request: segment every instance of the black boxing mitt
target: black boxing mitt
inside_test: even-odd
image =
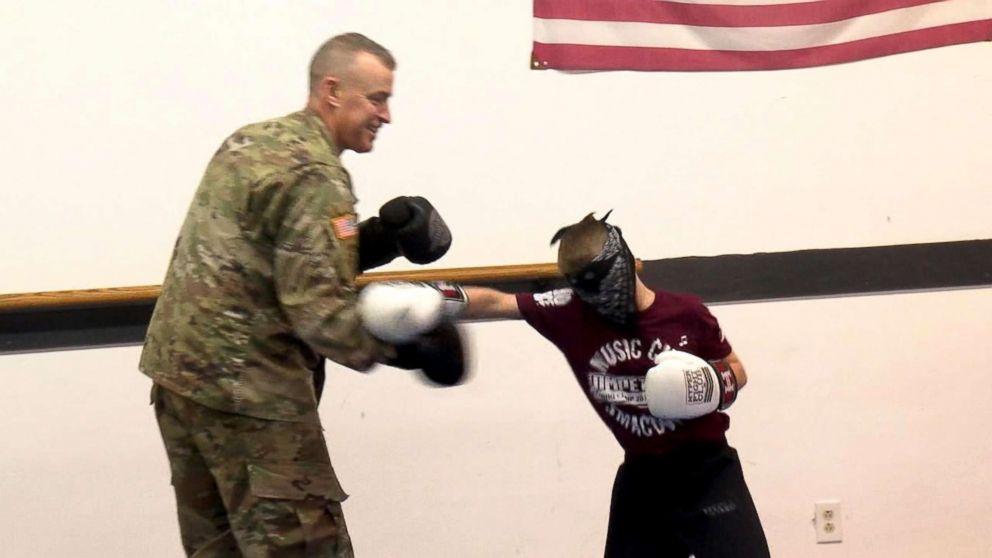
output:
[[[452,239],[450,230],[435,208],[425,198],[417,196],[401,196],[389,201],[380,208],[379,218],[386,232],[392,234],[399,252],[410,261],[417,264],[431,263],[444,255],[449,249]]]
[[[379,217],[372,217],[359,223],[359,270],[363,271],[384,265],[401,255],[393,232],[386,228]]]
[[[420,336],[410,343],[396,346],[396,357],[384,364],[405,369],[420,369],[424,377],[434,384],[446,387],[463,383],[467,377],[466,350],[459,330],[456,325],[446,322],[430,332]]]

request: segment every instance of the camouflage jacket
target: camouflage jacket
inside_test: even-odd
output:
[[[356,308],[355,278],[358,273],[358,234],[350,176],[341,164],[336,146],[322,121],[311,112],[304,111],[244,127],[228,137],[210,161],[186,216],[148,329],[139,368],[163,387],[218,410],[273,420],[309,420],[316,417],[317,404],[311,371],[321,364],[321,355],[351,368],[366,370],[388,349],[362,329]]]

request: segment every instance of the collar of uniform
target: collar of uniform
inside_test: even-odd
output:
[[[314,112],[307,108],[301,111],[300,112],[308,123],[311,126],[320,131],[321,135],[325,140],[334,156],[340,157],[341,151],[337,146],[328,128],[321,118]]]

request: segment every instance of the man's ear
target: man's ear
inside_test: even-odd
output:
[[[341,93],[341,86],[340,81],[337,77],[331,76],[326,76],[321,80],[319,90],[320,98],[323,102],[327,102],[330,106],[335,108],[340,106],[341,102],[340,91]]]

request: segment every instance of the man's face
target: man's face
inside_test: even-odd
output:
[[[382,125],[390,122],[391,118],[388,102],[392,94],[393,82],[393,71],[388,68],[375,56],[364,52],[359,52],[346,76],[340,80],[336,94],[339,102],[334,115],[334,134],[337,145],[341,151],[350,150],[360,153],[371,151],[378,131]]]

